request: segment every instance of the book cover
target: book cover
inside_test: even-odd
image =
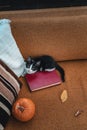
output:
[[[31,91],[34,91],[49,87],[56,85],[61,84],[62,80],[61,82],[61,77],[60,76],[55,69],[54,71],[48,72],[44,71],[46,72],[37,72],[33,74],[26,74],[25,77],[29,87]]]

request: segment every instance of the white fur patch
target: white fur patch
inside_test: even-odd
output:
[[[42,69],[44,68],[40,68],[40,71],[44,70]]]
[[[55,68],[51,68],[53,69],[46,69],[44,70],[49,72],[55,70]]]
[[[4,128],[0,122],[0,130],[4,130]]]
[[[38,70],[33,71],[32,69],[32,65],[31,64],[30,68],[26,68],[26,72],[29,74],[32,74],[36,72]]]

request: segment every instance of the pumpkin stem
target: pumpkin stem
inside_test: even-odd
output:
[[[18,109],[22,112],[23,112],[25,108],[22,106],[17,106],[17,110]]]

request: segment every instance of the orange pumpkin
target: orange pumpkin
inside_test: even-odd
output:
[[[35,105],[31,99],[25,98],[21,98],[19,99],[13,104],[12,111],[13,116],[17,119],[24,122],[29,120],[32,119],[33,115],[34,117],[35,111]]]

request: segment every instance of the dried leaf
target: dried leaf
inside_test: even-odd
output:
[[[68,96],[67,90],[63,90],[63,91],[60,98],[61,98],[61,101],[64,102],[67,100]]]

